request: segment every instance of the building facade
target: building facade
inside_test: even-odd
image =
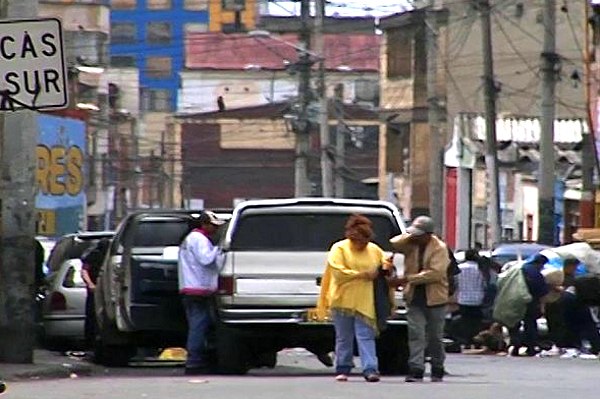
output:
[[[219,97],[224,108],[236,108],[291,100],[298,94],[298,75],[295,65],[298,59],[298,35],[289,34],[269,37],[254,37],[243,34],[216,34],[192,34],[186,46],[186,60],[185,71],[181,73],[181,89],[179,93],[178,113],[196,113],[217,110]],[[344,102],[360,104],[373,107],[378,105],[379,36],[372,34],[326,34],[324,38],[325,44],[324,54],[326,73],[326,87],[328,96],[333,97],[335,86],[344,85]],[[211,54],[211,58],[204,55]]]
[[[428,211],[428,181],[429,165],[422,160],[430,159],[427,131],[429,103],[425,97],[427,76],[426,29],[424,10],[420,2],[415,11],[382,19],[381,26],[384,32],[381,61],[381,93],[382,108],[387,113],[386,124],[382,132],[379,177],[381,198],[396,199],[406,216]],[[497,115],[499,120],[532,120],[540,116],[540,67],[544,33],[543,17],[544,1],[503,2],[490,0],[492,46]],[[438,23],[437,52],[437,97],[442,115],[441,136],[445,145],[452,146],[456,120],[462,115],[482,115],[484,111],[481,17],[478,9],[468,0],[436,1],[436,11],[448,15],[444,22]],[[575,162],[559,162],[563,153],[577,147],[576,157],[581,157],[581,149],[588,141],[581,139],[587,117],[586,94],[586,2],[556,2],[556,51],[560,60],[556,66],[556,118],[560,121],[577,121],[578,129],[554,130],[557,136],[574,130],[575,134],[555,147],[556,174],[562,176],[561,164],[574,164],[577,169],[569,175],[578,177],[581,191],[581,158]],[[521,193],[537,184],[538,142],[523,143],[516,139],[503,142],[498,138],[499,157],[506,157],[511,150],[515,155],[526,148],[528,155],[519,156],[517,161],[528,160],[528,165],[509,164],[500,159],[500,198],[503,209],[502,222],[505,238],[536,238],[537,210],[532,213],[531,195],[519,202]],[[459,208],[470,208],[469,221],[449,219],[457,214],[445,209],[445,235],[463,226],[469,233],[456,234],[457,244],[469,246],[474,240],[486,242],[488,235],[488,218],[486,214],[488,183],[485,170],[481,168],[483,151],[479,142],[474,149],[473,173],[469,175],[471,195],[468,207],[461,201]],[[456,175],[446,175],[445,194],[448,208],[448,193],[456,194],[456,181],[462,178]],[[555,192],[564,200],[564,191],[573,198],[573,189],[568,187]],[[459,140],[460,156],[464,155],[461,149],[469,147]],[[498,127],[499,134],[511,130],[505,127]],[[527,205],[527,212],[517,207]],[[573,218],[565,223],[574,224]]]
[[[140,71],[139,80],[141,95],[141,109],[145,112],[171,112],[175,110],[177,101],[177,91],[179,84],[179,72],[184,68],[184,52],[186,37],[191,32],[208,32],[208,0],[111,0],[111,33],[110,64],[114,67],[134,67]]]
[[[108,154],[109,131],[108,126],[108,84],[105,71],[108,65],[108,48],[110,33],[110,9],[107,0],[39,0],[38,17],[59,18],[63,28],[64,48],[69,84],[69,103],[67,109],[50,112],[55,115],[79,120],[85,122],[85,136],[81,142],[85,144],[83,178],[87,202],[84,214],[79,221],[79,229],[100,229],[104,227],[104,217],[107,207],[107,188],[102,161]],[[44,123],[52,123],[52,119],[40,119],[40,131],[53,128],[53,124],[45,127]]]
[[[178,116],[175,121],[174,129],[181,140],[182,205],[193,207],[195,203],[210,208],[231,208],[241,200],[261,198],[288,198],[294,196],[294,168],[296,136],[292,130],[287,116],[294,112],[292,103],[285,101],[254,106]],[[373,111],[357,105],[346,104],[339,108],[345,116],[343,125],[333,117],[329,121],[331,143],[340,136],[343,140],[344,155],[346,163],[341,171],[344,177],[344,197],[377,199],[375,187],[368,184],[369,178],[376,175],[378,151],[378,115]],[[321,195],[320,168],[319,154],[322,150],[320,143],[318,125],[312,124],[309,133],[308,172],[312,196]],[[334,115],[333,102],[329,114]]]

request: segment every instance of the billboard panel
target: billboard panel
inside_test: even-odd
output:
[[[85,188],[85,170],[86,126],[84,121],[47,115],[38,115],[38,121],[39,131],[36,152],[37,163],[36,170],[36,208],[38,215],[38,234],[50,236],[58,236],[78,231],[84,227],[86,203]]]

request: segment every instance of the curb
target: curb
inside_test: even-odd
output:
[[[76,378],[80,376],[90,376],[92,373],[92,368],[90,365],[82,364],[62,363],[64,364],[43,364],[24,365],[0,365],[0,370],[5,366],[12,370],[9,372],[0,371],[0,376],[3,381],[14,381],[35,380],[61,378]]]

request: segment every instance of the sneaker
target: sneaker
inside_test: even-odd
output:
[[[560,358],[575,358],[579,357],[580,354],[578,349],[574,348],[567,348],[564,353],[564,354],[561,355]]]
[[[337,376],[336,374],[335,380],[339,382],[344,382],[348,381],[348,375],[344,374],[338,374]]]
[[[431,382],[442,382],[443,380],[444,375],[446,374],[444,368],[432,368],[431,373]]]
[[[519,350],[520,348],[516,346],[512,346],[509,351],[509,356],[516,357],[520,356]]]
[[[379,382],[380,380],[380,376],[376,373],[371,373],[364,376],[364,377],[367,382]]]
[[[555,345],[553,345],[550,349],[546,350],[542,350],[539,354],[540,357],[553,357],[560,356],[561,354],[561,352],[559,348]]]
[[[408,375],[407,377],[406,375],[405,382],[411,383],[414,382],[423,382],[423,377],[421,376],[412,375]]]

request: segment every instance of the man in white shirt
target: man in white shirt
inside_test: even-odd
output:
[[[206,335],[213,322],[211,308],[213,304],[213,297],[218,287],[218,277],[222,264],[223,257],[219,248],[213,244],[210,238],[224,222],[218,219],[214,213],[205,211],[191,224],[193,228],[180,244],[178,262],[179,291],[182,296],[183,304],[188,322],[187,355],[185,374],[190,375],[205,374],[211,371],[206,356]]]

